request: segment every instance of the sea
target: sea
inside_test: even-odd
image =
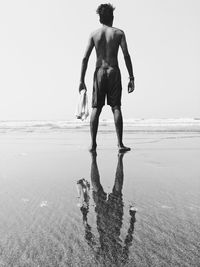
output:
[[[152,118],[136,118],[132,119],[124,119],[124,131],[130,131],[134,133],[143,132],[177,132],[200,133],[200,118]],[[77,119],[78,120],[19,120],[21,121],[1,120],[0,123],[0,133],[12,133],[18,132],[29,133],[62,132],[71,130],[82,129],[82,131],[86,130],[87,132],[89,125],[89,120],[82,121]],[[99,131],[114,131],[114,125],[113,120],[109,119],[100,120],[99,126]]]

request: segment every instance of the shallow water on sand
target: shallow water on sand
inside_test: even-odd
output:
[[[200,168],[199,164],[200,152],[200,135],[196,133],[147,133],[141,133],[125,132],[125,143],[133,148],[130,152],[119,156],[116,149],[116,141],[114,132],[100,132],[98,138],[99,146],[97,152],[97,156],[88,152],[89,136],[88,132],[71,130],[64,133],[47,133],[27,134],[17,133],[1,135],[0,150],[0,266],[129,266],[198,266],[200,262],[199,258],[200,244]],[[90,184],[89,198],[84,203],[78,196],[77,181],[84,177]],[[130,212],[130,207],[134,208],[135,212]]]

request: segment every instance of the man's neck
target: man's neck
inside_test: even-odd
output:
[[[104,27],[112,27],[113,24],[111,23],[109,24],[103,24]]]

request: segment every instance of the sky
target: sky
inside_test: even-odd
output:
[[[0,115],[0,120],[64,120],[75,119],[75,111],[79,95],[78,90],[80,75],[81,62],[90,33],[97,28],[101,27],[96,11],[98,5],[106,2],[91,0],[82,1],[60,0],[9,0],[0,2]],[[200,18],[199,14],[200,6],[200,0],[114,0],[109,2],[116,7],[113,26],[120,28],[125,32],[129,50],[132,60],[135,78],[135,91],[131,94],[127,94],[128,74],[121,51],[119,51],[119,65],[121,70],[123,87],[122,104],[122,111],[125,119],[134,118],[161,118],[200,117],[200,77],[199,73],[200,67]],[[89,62],[85,80],[88,91],[89,106],[91,104],[92,83],[96,56],[93,50]],[[105,106],[102,113],[101,119],[112,118],[112,114],[109,106]]]

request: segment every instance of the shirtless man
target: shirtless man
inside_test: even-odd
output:
[[[99,120],[99,116],[105,103],[105,96],[107,96],[107,104],[111,106],[114,118],[118,142],[118,146],[119,152],[125,152],[130,150],[129,147],[124,146],[122,139],[123,135],[123,120],[121,110],[121,93],[122,89],[121,82],[121,76],[118,64],[118,59],[117,59],[119,47],[120,46],[122,50],[129,75],[128,92],[131,93],[135,89],[133,72],[131,60],[128,50],[125,35],[122,30],[112,27],[114,15],[113,15],[114,7],[110,4],[103,4],[98,7],[97,12],[99,15],[102,27],[91,34],[85,54],[82,61],[81,75],[79,88],[79,92],[84,89],[86,90],[86,86],[84,80],[88,62],[91,53],[94,47],[95,47],[97,59],[96,64],[96,69],[94,75],[92,103],[92,108],[93,108],[90,121],[91,143],[90,152],[95,151],[97,146],[96,141]]]

